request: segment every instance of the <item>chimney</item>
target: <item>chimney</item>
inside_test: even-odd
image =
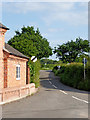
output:
[[[4,70],[3,57],[3,49],[5,46],[5,40],[4,39],[6,31],[9,30],[7,27],[0,23],[0,89],[4,87],[3,83],[4,79]]]

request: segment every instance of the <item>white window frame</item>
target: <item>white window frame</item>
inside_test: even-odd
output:
[[[16,65],[16,80],[20,80],[20,65],[18,65],[20,64]]]

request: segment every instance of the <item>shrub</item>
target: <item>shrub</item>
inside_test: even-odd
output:
[[[90,66],[87,66],[86,71],[87,71],[86,74],[86,78],[84,81],[84,71],[83,64],[81,63],[72,63],[68,65],[61,66],[60,70],[56,70],[54,67],[53,71],[55,74],[56,75],[60,76],[60,81],[63,83],[72,87],[84,90],[90,90],[90,87],[88,83],[90,83],[89,79],[90,81]]]
[[[58,68],[59,67],[55,66],[54,67],[52,70],[55,74],[56,75],[58,75]]]
[[[90,87],[88,85],[88,80],[87,79],[83,81],[80,81],[78,85],[78,89],[84,90],[82,89],[89,91],[90,89]]]
[[[35,87],[39,87],[40,83],[39,76],[40,65],[40,61],[38,60],[35,62],[29,61],[30,73],[30,83],[35,83]]]

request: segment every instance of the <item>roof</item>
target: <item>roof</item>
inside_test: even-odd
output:
[[[1,23],[0,24],[0,28],[7,29],[5,30],[9,30],[9,28],[8,28]]]
[[[30,58],[26,56],[20,52],[9,45],[10,44],[5,43],[5,46],[4,50],[8,52],[12,55],[13,55],[24,58],[28,59]]]

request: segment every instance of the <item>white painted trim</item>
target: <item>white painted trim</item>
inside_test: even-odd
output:
[[[20,80],[20,78],[16,78],[16,80]]]
[[[3,50],[9,53],[11,53],[4,47],[3,46]]]
[[[16,69],[17,67],[20,68],[20,64],[18,64],[17,66],[16,64]],[[20,80],[20,77],[17,78],[16,76],[16,80]],[[19,70],[18,73],[19,75]],[[17,76],[17,73],[16,74]]]

